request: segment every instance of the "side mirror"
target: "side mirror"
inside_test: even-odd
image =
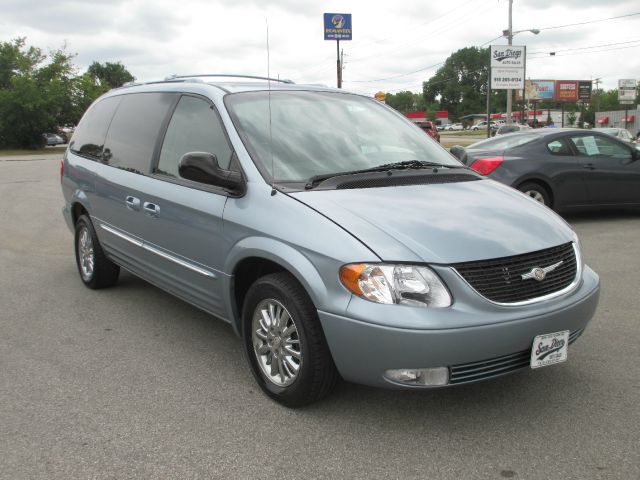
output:
[[[180,176],[186,179],[198,182],[221,187],[234,193],[239,194],[244,193],[244,182],[240,173],[235,171],[220,168],[216,156],[213,154],[205,152],[190,152],[183,155],[179,162],[179,172]]]
[[[454,145],[449,150],[451,154],[464,164],[466,165],[467,161],[467,154],[466,149],[462,146],[458,145]]]

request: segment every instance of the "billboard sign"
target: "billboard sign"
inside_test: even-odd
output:
[[[491,68],[525,68],[525,46],[515,46],[493,45],[491,47],[490,59],[491,61]]]
[[[579,101],[587,103],[591,101],[592,89],[592,81],[578,81],[578,97]]]
[[[618,84],[618,98],[621,103],[633,103],[636,99],[636,79],[619,79]]]
[[[578,98],[578,81],[557,80],[555,86],[555,100],[560,101],[573,102],[577,102]]]
[[[555,81],[551,80],[526,80],[524,88],[525,92],[526,100],[531,101],[550,101],[554,100],[555,85]]]
[[[352,40],[352,23],[351,14],[324,13],[324,40]]]

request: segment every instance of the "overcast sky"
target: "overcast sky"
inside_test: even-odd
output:
[[[352,13],[354,40],[340,42],[345,54],[344,89],[372,95],[379,90],[395,93],[402,90],[421,91],[422,82],[432,76],[450,54],[463,47],[506,43],[506,38],[497,38],[508,25],[508,0],[400,0],[392,1],[243,0],[2,0],[0,23],[0,40],[5,41],[21,36],[27,37],[27,43],[49,50],[66,44],[81,72],[92,62],[121,61],[139,81],[154,80],[173,74],[215,73],[267,75],[267,26],[268,22],[271,77],[290,78],[298,83],[336,84],[336,42],[323,40],[323,12]],[[539,36],[526,32],[516,35],[513,45],[528,45],[527,79],[601,79],[604,89],[616,88],[618,78],[640,78],[640,15],[560,28],[545,28],[606,19],[640,12],[639,0],[513,0],[513,30],[541,29]]]

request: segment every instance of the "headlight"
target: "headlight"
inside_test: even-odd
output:
[[[340,271],[340,278],[344,286],[351,292],[358,296],[377,303],[390,304],[401,304],[425,307],[443,308],[451,305],[451,297],[447,289],[437,275],[430,269],[423,266],[376,264],[350,264],[342,267]]]

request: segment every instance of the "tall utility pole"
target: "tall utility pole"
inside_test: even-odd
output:
[[[513,0],[509,0],[508,19],[508,35],[507,33],[508,45],[511,46],[512,44],[513,37],[512,18],[512,12]],[[512,90],[507,88],[507,102],[506,123],[511,125],[512,121]]]
[[[599,110],[600,97],[599,86],[601,82],[602,81],[600,77],[593,80],[593,84],[594,82],[596,86],[596,89],[594,89],[598,92],[598,96],[596,99],[596,115]],[[595,124],[594,127],[596,126]]]

